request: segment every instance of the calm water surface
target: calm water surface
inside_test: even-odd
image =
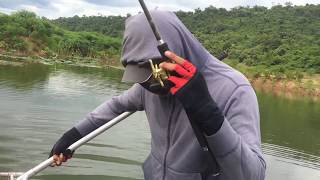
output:
[[[122,92],[131,86],[120,82],[121,72],[112,69],[104,70],[92,68],[46,66],[42,65],[27,65],[22,67],[0,66],[0,172],[11,171],[25,171],[47,158],[49,150],[62,133],[70,128],[77,122],[83,119],[85,115],[101,103]],[[266,94],[258,93],[261,115],[261,124],[263,144],[263,149],[268,167],[266,180],[316,180],[320,178],[320,103],[304,100],[289,100]],[[143,174],[140,168],[150,149],[150,136],[147,121],[143,112],[138,112],[89,143],[79,149],[73,159],[63,167],[46,169],[35,179],[59,179],[63,180],[82,179],[99,179],[124,180],[143,179]]]

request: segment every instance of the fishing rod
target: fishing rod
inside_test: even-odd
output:
[[[158,45],[157,47],[163,59],[169,59],[165,56],[164,52],[169,50],[167,43],[162,39],[152,18],[143,0],[139,0],[139,2],[142,8],[149,23],[157,41],[158,41]]]
[[[220,173],[220,167],[211,149],[208,144],[207,140],[203,132],[199,126],[199,125],[189,119],[189,121],[197,139],[204,153],[208,155],[212,160],[212,161],[217,168],[217,172],[212,172],[212,176],[218,176]],[[144,0],[139,0],[139,2],[143,10],[149,24],[155,37],[158,42],[158,46],[157,47],[161,55],[164,60],[170,60],[165,55],[165,51],[169,51],[168,45],[161,37],[159,32],[153,20],[149,11],[144,2]],[[169,77],[168,76],[164,76],[158,72],[162,72],[166,71],[162,69],[157,66],[153,67],[155,66],[150,62],[151,64],[153,75],[160,83],[165,80]],[[162,79],[160,78],[165,77],[166,79]],[[165,73],[169,75],[171,74],[167,73]],[[175,75],[177,74],[172,74]]]
[[[68,147],[69,150],[74,151],[84,144],[91,140],[116,124],[120,122],[126,118],[134,113],[135,112],[124,112],[115,118],[106,123],[82,138]],[[35,175],[45,169],[53,163],[54,163],[53,156],[48,159],[42,162],[36,166],[24,173],[16,179],[19,180],[27,180],[31,177]]]

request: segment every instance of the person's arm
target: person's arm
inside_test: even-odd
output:
[[[79,122],[75,127],[79,132],[82,136],[84,136],[117,116],[126,111],[140,111],[144,109],[143,104],[143,93],[144,89],[138,84],[134,84],[131,88],[120,95],[112,98],[112,99],[105,102],[99,106],[94,110],[88,114],[84,120]]]
[[[163,63],[159,66],[170,71],[175,71],[181,77],[171,76],[167,79],[175,85],[169,90],[181,103],[189,119],[192,123],[197,124],[206,136],[207,142],[220,167],[222,179],[253,180],[263,180],[265,173],[265,163],[261,155],[260,144],[259,113],[257,100],[254,91],[250,85],[238,86],[230,97],[223,114],[210,94],[204,78],[194,65],[173,53],[166,52],[166,55],[177,64],[167,63]]]
[[[56,142],[51,151],[49,157],[54,156],[54,162],[52,166],[58,165],[59,166],[64,162],[65,162],[72,157],[73,152],[68,151],[67,148],[72,144],[83,137],[109,121],[122,113],[126,111],[139,111],[144,109],[142,97],[143,97],[143,89],[140,85],[136,84],[131,87],[131,88],[120,95],[112,98],[112,99],[105,102],[99,106],[94,110],[87,115],[85,119],[81,121],[72,128],[63,134],[63,136]]]
[[[218,162],[222,171],[222,175],[227,179],[231,179],[244,180],[263,180],[265,176],[266,165],[261,153],[261,148],[260,146],[261,142],[260,137],[259,112],[257,99],[253,89],[250,85],[244,85],[237,88],[230,97],[226,107],[225,119],[220,129],[214,135],[207,136],[207,140]]]

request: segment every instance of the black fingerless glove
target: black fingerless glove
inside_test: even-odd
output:
[[[54,155],[60,155],[62,152],[65,157],[70,158],[74,152],[72,152],[68,149],[67,148],[72,144],[82,138],[81,134],[79,133],[77,129],[73,127],[73,128],[69,130],[65,133],[64,134],[55,144],[52,149],[49,156],[50,157]]]
[[[183,106],[190,121],[191,121],[199,125],[200,129],[204,131],[205,134],[209,136],[215,134],[221,127],[224,121],[224,117],[222,113],[219,109],[217,105],[210,95],[207,87],[206,82],[202,75],[198,72],[196,72],[186,85],[181,88],[175,95],[179,100]]]

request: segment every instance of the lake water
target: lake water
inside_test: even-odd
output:
[[[131,86],[120,82],[121,72],[117,70],[109,69],[84,68],[68,66],[49,66],[33,64],[19,67],[9,66],[0,66],[0,172],[13,171],[26,171],[46,159],[52,146],[59,137],[92,110],[101,103],[122,92]],[[264,154],[267,161],[267,180],[320,180],[320,103],[307,100],[290,100],[273,96],[269,94],[258,93],[261,115],[261,126]],[[101,179],[122,180],[143,179],[141,165],[150,150],[150,136],[147,121],[143,112],[138,112],[79,149],[72,160],[62,167],[47,169],[34,178],[37,179],[55,179],[68,180]]]

